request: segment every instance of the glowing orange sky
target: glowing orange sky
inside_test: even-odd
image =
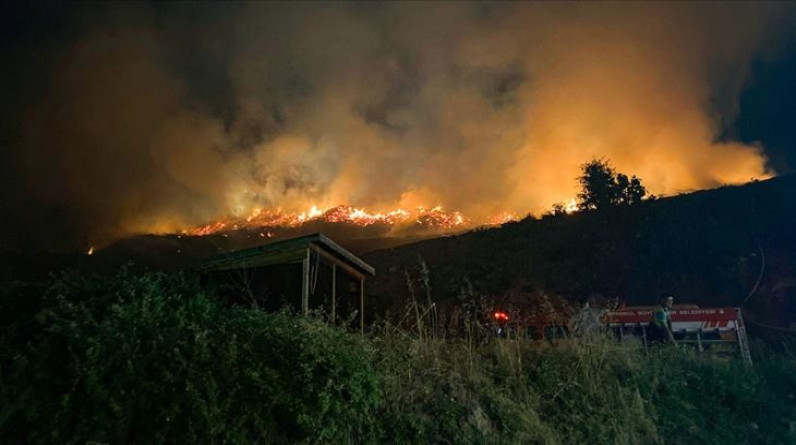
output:
[[[228,19],[228,32],[209,31],[194,38],[195,52],[211,66],[221,59],[225,82],[222,106],[209,99],[212,88],[173,68],[183,53],[171,52],[176,36],[156,25],[146,11],[88,30],[61,54],[46,97],[27,111],[30,118],[21,143],[23,168],[42,201],[66,206],[91,221],[86,233],[99,239],[140,232],[173,232],[231,216],[245,217],[255,209],[274,208],[297,212],[346,204],[373,212],[441,206],[482,222],[502,213],[538,213],[576,196],[579,166],[595,157],[609,160],[620,172],[639,176],[652,194],[669,194],[770,176],[761,147],[720,138],[724,124],[732,121],[751,61],[768,32],[768,15],[751,4],[572,4],[526,3],[480,8],[478,4],[388,4],[359,8],[354,5],[275,5],[258,3],[242,5]],[[125,5],[130,10],[146,9],[143,5]]]

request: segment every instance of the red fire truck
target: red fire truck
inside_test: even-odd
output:
[[[523,314],[520,310],[512,310],[500,309],[490,311],[490,321],[491,329],[498,338],[505,338],[509,336],[524,338],[528,340],[541,340],[552,341],[564,339],[570,336],[569,329],[567,325],[568,316],[546,314],[540,315],[533,312]]]
[[[709,308],[700,308],[695,305],[677,305],[671,312],[673,334],[678,344],[690,346],[701,352],[708,352],[720,355],[740,355],[744,360],[751,361],[746,333],[740,308],[729,307]],[[532,340],[540,340],[553,341],[570,336],[569,328],[576,316],[550,315],[541,316],[532,312],[524,314],[517,310],[500,309],[490,311],[493,332],[500,338],[505,338],[509,333]],[[611,330],[615,337],[621,341],[631,338],[637,338],[647,348],[653,306],[638,306],[609,311],[592,310],[595,324]]]
[[[746,333],[740,308],[729,307],[711,308],[700,308],[696,306],[677,306],[671,311],[672,329],[675,339],[678,343],[695,347],[698,351],[708,351],[724,354],[738,354],[747,361],[751,361]],[[616,337],[621,340],[629,336],[639,338],[646,347],[650,321],[654,307],[629,307],[619,310],[609,311],[604,314],[603,321],[605,326],[612,330]]]

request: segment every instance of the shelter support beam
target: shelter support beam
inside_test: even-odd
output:
[[[332,285],[331,300],[332,298],[331,305],[331,320],[334,325],[336,318],[336,277],[337,273],[336,268],[336,263],[332,262]]]
[[[359,289],[360,293],[360,326],[361,334],[364,334],[364,277],[360,277]]]
[[[301,309],[303,315],[307,315],[309,311],[309,287],[310,265],[310,250],[311,249],[307,248],[302,262],[302,292]]]

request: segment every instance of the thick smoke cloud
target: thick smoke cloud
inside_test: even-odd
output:
[[[737,99],[748,77],[750,63],[762,49],[771,47],[779,32],[774,19],[792,11],[750,4],[289,4],[256,3],[211,5],[170,4],[154,11],[143,5],[106,6],[104,10],[73,11],[67,22],[74,32],[60,45],[29,49],[47,54],[44,87],[25,108],[10,142],[15,187],[9,202],[25,230],[48,232],[23,239],[72,246],[105,242],[126,234],[175,231],[229,215],[246,215],[255,208],[274,207],[292,210],[348,204],[375,209],[443,205],[479,219],[501,212],[538,212],[575,196],[579,165],[595,157],[609,159],[621,171],[639,175],[654,194],[667,194],[770,176],[762,148],[721,138],[737,111]],[[22,225],[10,222],[7,233],[20,234]]]

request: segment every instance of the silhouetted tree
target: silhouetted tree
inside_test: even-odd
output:
[[[629,178],[625,174],[617,173],[607,160],[594,159],[581,166],[582,175],[578,178],[582,191],[578,194],[579,202],[578,206],[580,210],[595,210],[620,205],[632,205],[640,203],[646,194],[646,189],[635,175]]]
[[[622,189],[622,199],[624,204],[632,205],[640,203],[646,195],[646,191],[645,187],[641,184],[641,180],[634,175],[630,179],[628,186]],[[625,176],[620,174],[619,176]]]
[[[554,216],[559,216],[567,214],[566,207],[563,203],[554,203],[552,206],[551,210],[547,213],[547,215]]]

